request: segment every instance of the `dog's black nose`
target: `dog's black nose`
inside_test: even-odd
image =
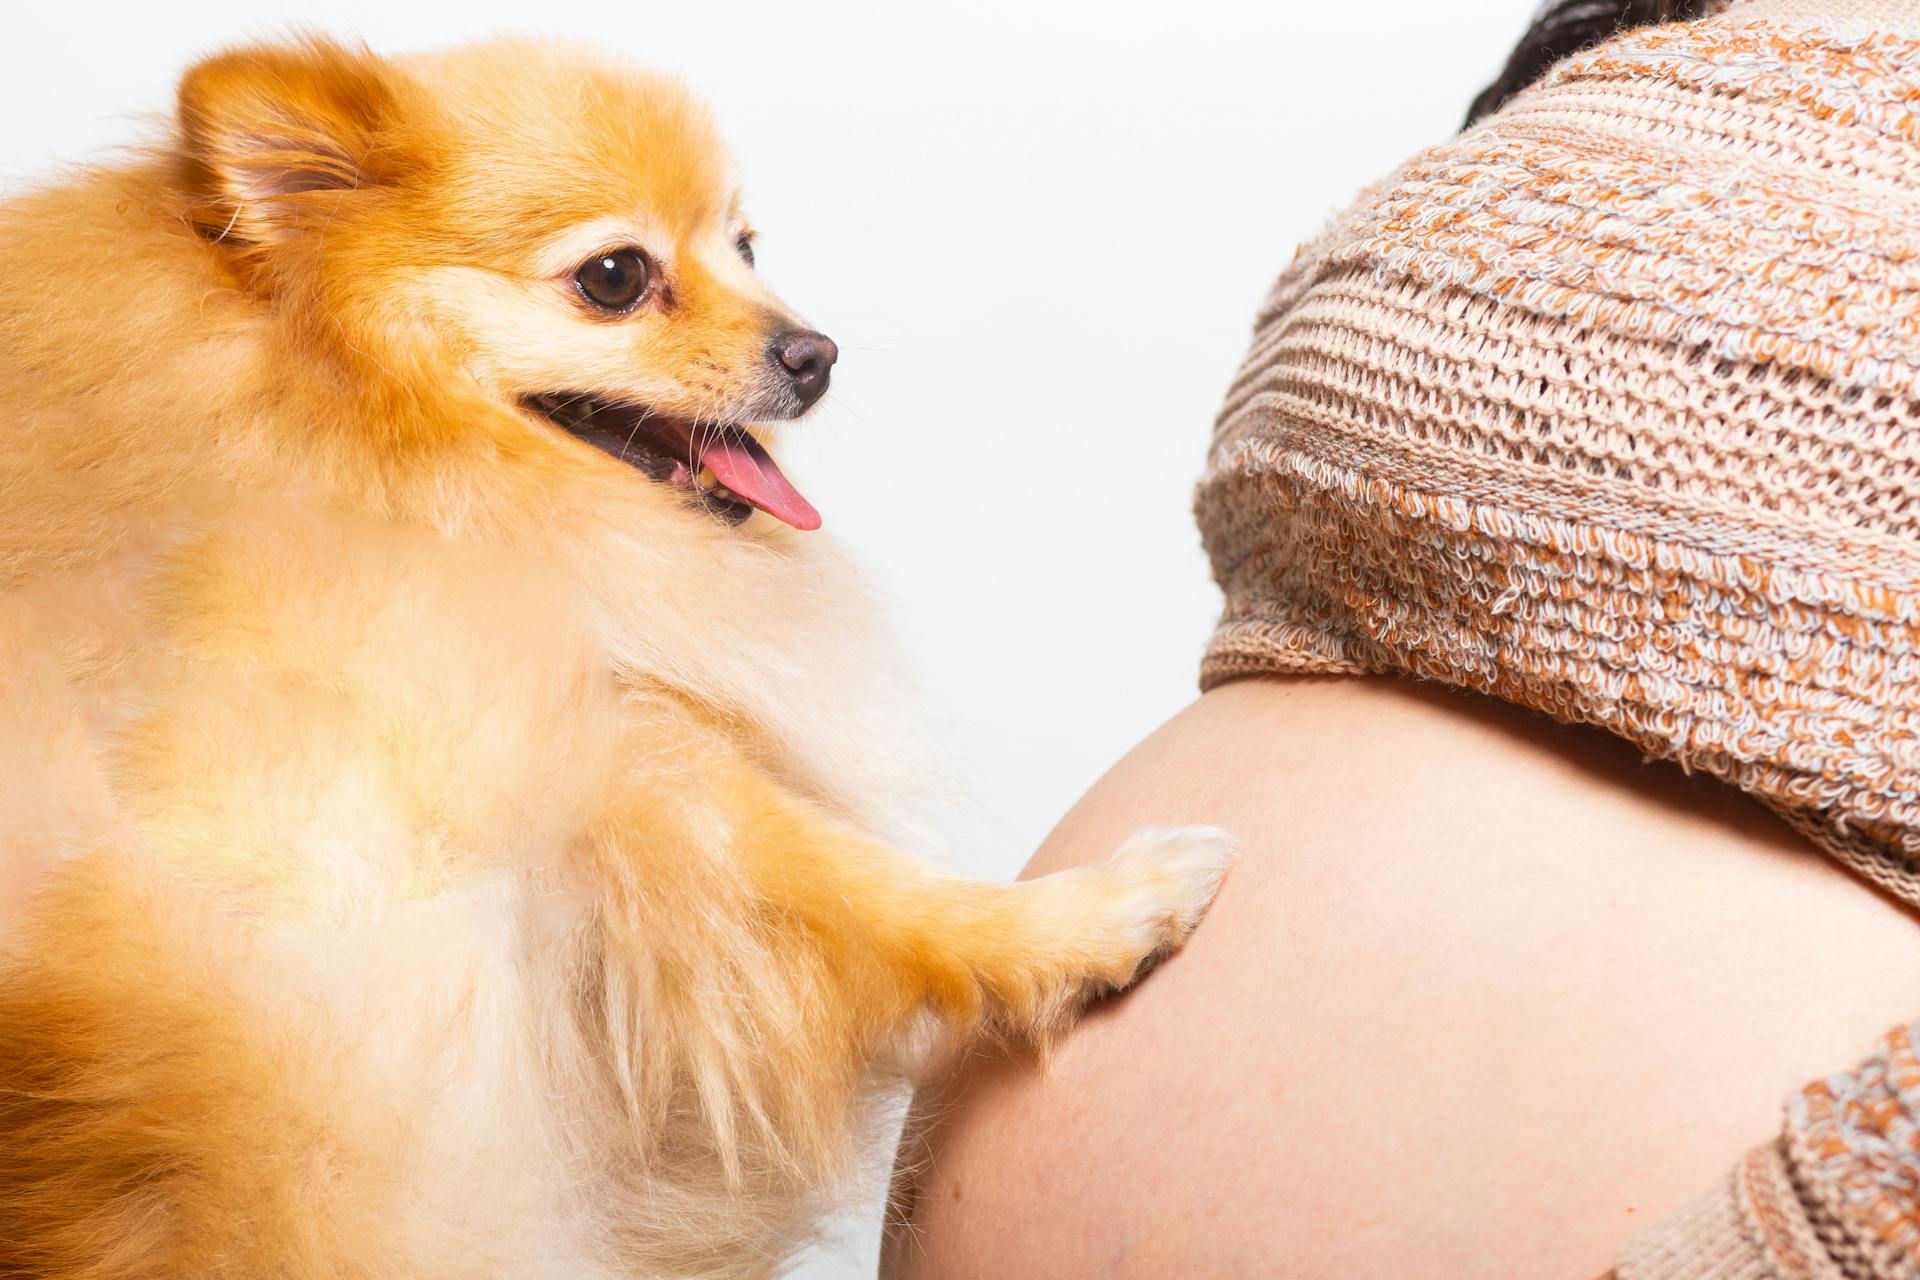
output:
[[[768,353],[787,374],[803,409],[819,399],[828,387],[831,368],[837,359],[837,345],[824,334],[810,331],[793,331],[775,337]]]

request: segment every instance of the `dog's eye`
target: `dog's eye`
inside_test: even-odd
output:
[[[623,312],[632,308],[645,293],[649,282],[649,271],[646,259],[638,250],[622,249],[597,255],[579,268],[574,278],[583,296],[595,306],[608,311]]]
[[[744,233],[737,238],[735,246],[739,254],[749,267],[755,266],[755,256],[752,245],[752,233]]]

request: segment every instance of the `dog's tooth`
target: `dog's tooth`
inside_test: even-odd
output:
[[[717,477],[710,466],[703,465],[696,478],[698,484],[701,489],[711,491],[720,487]]]

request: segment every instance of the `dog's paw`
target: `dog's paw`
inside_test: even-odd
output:
[[[1060,871],[1008,888],[1008,902],[1017,907],[1019,946],[1007,949],[1004,934],[996,939],[996,960],[979,969],[988,990],[999,997],[1000,1028],[1046,1053],[1090,1001],[1132,984],[1152,962],[1183,944],[1207,910],[1235,853],[1227,833],[1208,827],[1143,830],[1127,840],[1107,862]]]
[[[1106,926],[1114,932],[1122,954],[1108,957],[1107,980],[1131,981],[1146,964],[1183,944],[1212,902],[1236,851],[1229,834],[1216,828],[1193,826],[1139,831],[1096,871],[1107,892],[1104,914]]]

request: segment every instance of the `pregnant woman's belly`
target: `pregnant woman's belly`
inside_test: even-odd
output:
[[[1212,822],[1236,832],[1245,855],[1191,946],[1136,992],[1096,1012],[1048,1065],[976,1063],[935,1093],[942,1121],[907,1151],[927,1163],[902,1199],[912,1221],[892,1234],[885,1271],[896,1277],[1445,1277],[1590,1277],[1606,1270],[1620,1241],[1702,1191],[1749,1147],[1775,1134],[1782,1098],[1811,1078],[1850,1065],[1877,1035],[1920,1014],[1920,920],[1849,876],[1732,788],[1643,761],[1623,743],[1464,694],[1394,680],[1248,680],[1220,687],[1140,746],[1080,803],[1033,862],[1035,872],[1091,860],[1143,823]]]

